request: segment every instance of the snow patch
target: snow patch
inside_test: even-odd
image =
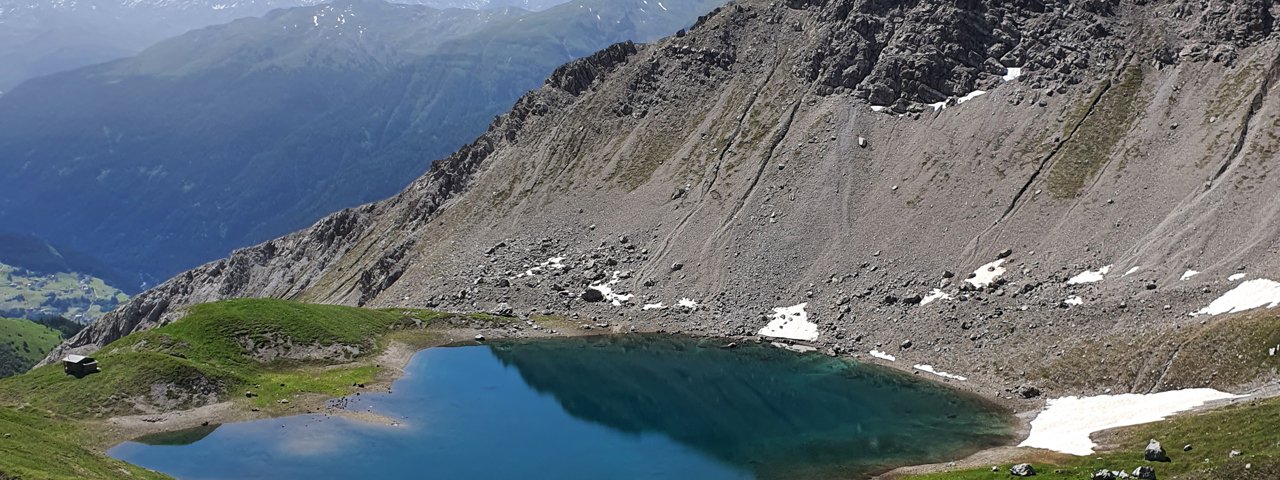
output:
[[[686,298],[681,298],[677,303],[678,306],[685,308],[691,311],[698,309],[698,303],[692,299]]]
[[[1125,272],[1121,277],[1125,277],[1141,270],[1141,267],[1137,266],[1135,266]]]
[[[979,267],[973,273],[975,277],[966,279],[967,282],[976,287],[980,288],[984,288],[990,285],[993,281],[1006,272],[1006,269],[1002,266],[1006,259],[1000,259]]]
[[[603,294],[605,301],[609,301],[615,306],[620,306],[624,303],[628,302],[635,296],[632,294],[621,294],[614,292],[613,288],[620,280],[621,272],[615,271],[608,282],[598,285],[591,285],[589,288],[599,291]]]
[[[667,308],[665,304],[660,302],[656,303],[647,304],[643,305],[642,310],[662,310]]]
[[[876,350],[872,350],[868,353],[873,357],[892,362],[896,361],[896,357],[892,355],[882,351]]]
[[[1210,401],[1235,398],[1240,396],[1211,389],[1204,388],[1170,391],[1153,394],[1134,394],[1106,395],[1091,397],[1065,397],[1049,400],[1045,408],[1031,423],[1031,435],[1018,446],[1040,448],[1080,456],[1093,454],[1095,445],[1089,438],[1090,434],[1102,430],[1159,421],[1170,415],[1198,407]]]
[[[808,321],[808,316],[805,310],[807,303],[802,303],[794,306],[773,308],[774,313],[770,322],[759,331],[759,335],[770,337],[809,341],[817,340],[819,334],[817,325]]]
[[[950,299],[953,297],[939,289],[934,288],[928,295],[924,296],[921,300],[921,305],[926,305],[933,302],[939,300],[943,300]]]
[[[966,377],[949,373],[936,370],[933,366],[918,364],[913,366],[915,369],[936,375],[940,377],[952,379],[960,381],[967,381]]]
[[[784,349],[800,353],[805,353],[814,352],[818,350],[816,347],[805,345],[794,345],[778,342],[772,342],[771,345],[775,347]]]
[[[1019,67],[1008,67],[1005,75],[1001,77],[1004,82],[1012,81],[1020,77],[1022,73],[1023,68]]]
[[[976,90],[956,99],[956,104],[959,105],[978,97],[987,93],[986,91],[980,90]]]
[[[1063,303],[1070,306],[1076,306],[1083,305],[1084,301],[1081,297],[1073,295],[1064,300]]]
[[[874,106],[874,105],[869,108],[874,112],[881,112],[887,109],[887,107],[885,106]]]
[[[1105,275],[1109,273],[1113,267],[1113,265],[1107,265],[1097,270],[1085,271],[1073,277],[1067,281],[1067,285],[1073,285],[1095,283],[1104,279]]]
[[[1280,283],[1267,279],[1254,279],[1242,283],[1235,288],[1229,291],[1199,311],[1192,314],[1193,316],[1203,314],[1212,315],[1239,312],[1256,308],[1273,308],[1280,304]]]
[[[1228,281],[1233,281],[1231,282],[1238,281],[1244,279],[1247,275],[1243,273],[1238,273],[1232,275],[1228,277]]]
[[[1184,281],[1189,279],[1199,274],[1201,272],[1193,270],[1192,270],[1188,270],[1181,276],[1180,280]]]
[[[531,276],[543,273],[549,270],[563,270],[565,267],[563,263],[565,257],[552,257],[536,266],[533,267],[520,274],[516,275],[516,279],[526,276]]]

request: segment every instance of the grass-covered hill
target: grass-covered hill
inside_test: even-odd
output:
[[[393,338],[416,346],[438,341],[449,327],[489,327],[504,319],[482,315],[458,316],[422,310],[374,310],[337,306],[301,304],[287,301],[246,299],[194,306],[186,317],[165,326],[119,339],[94,354],[102,371],[79,379],[66,375],[59,364],[48,365],[24,374],[0,380],[0,478],[154,478],[158,476],[107,457],[101,452],[121,439],[106,431],[104,420],[115,416],[181,410],[231,400],[240,408],[282,413],[286,407],[281,401],[313,396],[336,397],[353,393],[359,385],[378,379],[382,369],[372,361]],[[57,338],[56,331],[48,330],[49,338]]]
[[[45,325],[25,319],[0,318],[0,377],[5,377],[24,372],[37,363],[63,339],[63,332]]]

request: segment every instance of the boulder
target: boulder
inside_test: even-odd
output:
[[[1036,387],[1032,386],[1021,386],[1017,388],[1017,392],[1019,396],[1025,399],[1029,399],[1034,398],[1040,396],[1042,392]]]
[[[580,298],[585,301],[590,302],[599,302],[604,300],[604,293],[597,289],[588,287],[582,294]]]
[[[1153,468],[1149,466],[1140,466],[1132,471],[1132,477],[1139,479],[1148,480],[1156,480],[1157,477]]]
[[[503,303],[498,303],[495,307],[488,312],[492,315],[500,317],[514,317],[514,311],[511,305],[505,302],[501,302]]]
[[[1144,459],[1148,461],[1159,462],[1169,462],[1171,461],[1166,452],[1158,441],[1154,439],[1151,439],[1148,444],[1144,452]]]
[[[1014,476],[1023,477],[1027,477],[1037,475],[1035,470],[1030,464],[1024,463],[1013,465],[1010,469],[1010,474]]]
[[[1101,469],[1094,473],[1090,476],[1090,480],[1116,480],[1118,477],[1115,472],[1105,469]]]

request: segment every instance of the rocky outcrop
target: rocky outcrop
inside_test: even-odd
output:
[[[1226,10],[1264,20],[1241,31],[1186,2],[1057,1],[890,2],[871,0],[752,1],[728,4],[679,34],[648,46],[623,44],[564,68],[493,123],[486,134],[443,161],[392,199],[331,216],[313,227],[174,278],[86,330],[54,354],[90,350],[122,335],[162,323],[193,303],[236,296],[266,296],[376,307],[407,306],[480,312],[503,301],[515,311],[571,317],[587,324],[729,336],[755,336],[780,308],[801,307],[822,351],[862,354],[911,339],[910,348],[894,349],[895,360],[998,386],[996,393],[1027,398],[1112,388],[1139,391],[1202,385],[1206,379],[1174,374],[1182,342],[1205,318],[1188,316],[1227,291],[1229,275],[1280,276],[1274,191],[1280,191],[1280,175],[1271,174],[1280,142],[1266,126],[1280,118],[1280,97],[1268,94],[1280,47],[1269,21],[1276,6],[1233,1]],[[1195,44],[1226,50],[1222,58],[1177,55]],[[1119,341],[1148,338],[1141,357]],[[1087,270],[1099,280],[1067,282]]]

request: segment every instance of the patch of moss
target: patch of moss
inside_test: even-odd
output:
[[[1092,384],[1133,385],[1140,391],[1156,386],[1159,390],[1202,387],[1225,389],[1280,376],[1280,356],[1270,356],[1268,348],[1280,345],[1280,314],[1264,310],[1214,318],[1204,326],[1186,327],[1177,335],[1167,336],[1157,342],[1147,342],[1140,348],[1113,341],[1112,345],[1092,343],[1069,351],[1061,358],[1037,374],[1043,381],[1068,388],[1083,388]],[[1082,377],[1079,372],[1088,372],[1087,377]]]
[[[1139,114],[1140,94],[1144,76],[1142,68],[1135,66],[1127,69],[1120,79],[1107,88],[1095,93],[1096,103],[1092,100],[1077,106],[1068,116],[1067,128],[1079,124],[1059,151],[1048,173],[1049,192],[1057,198],[1072,198],[1078,196],[1088,182],[1095,177],[1106,164],[1114,148],[1132,127]]]

